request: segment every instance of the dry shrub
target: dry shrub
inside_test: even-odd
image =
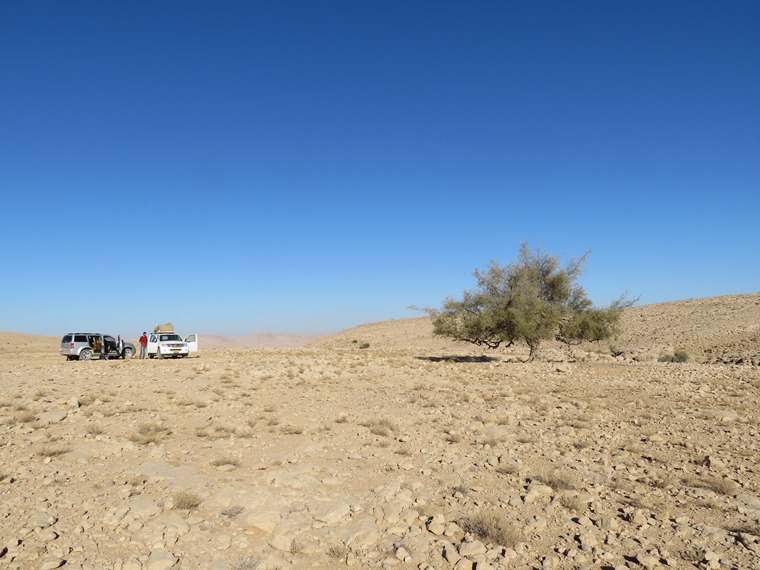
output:
[[[567,494],[562,494],[559,499],[559,502],[563,507],[572,512],[579,513],[584,512],[586,508],[586,504],[577,497],[579,496]]]
[[[370,433],[381,436],[385,437],[390,436],[392,432],[387,427],[379,425],[371,425],[370,428]]]
[[[304,551],[304,546],[297,538],[293,538],[291,542],[290,548],[290,552],[295,555],[300,554]]]
[[[494,470],[498,473],[502,475],[517,475],[519,472],[519,466],[516,464],[505,463],[507,464],[501,464]]]
[[[458,522],[459,526],[465,531],[475,535],[494,544],[510,548],[522,540],[519,532],[507,517],[505,513],[498,512],[493,510],[482,510],[470,515],[466,516]]]
[[[199,506],[202,500],[197,494],[185,491],[179,491],[173,495],[174,508],[185,510],[191,510]]]
[[[540,473],[536,478],[554,490],[574,490],[576,487],[575,476],[571,473],[567,471],[554,469]]]
[[[300,426],[292,425],[285,425],[281,427],[282,434],[291,435],[298,435],[304,433],[304,428]]]
[[[33,413],[28,411],[24,411],[18,416],[18,420],[23,423],[30,423],[36,420],[37,416]]]
[[[146,423],[138,425],[136,431],[128,438],[133,442],[146,445],[152,443],[158,443],[163,437],[171,432],[168,428],[157,423]]]
[[[345,559],[349,552],[349,550],[346,546],[341,544],[329,546],[325,553],[331,558],[336,560],[340,559]]]
[[[219,467],[228,465],[232,466],[237,467],[241,465],[241,461],[235,457],[227,456],[222,456],[214,459],[211,463],[214,466]]]
[[[54,457],[62,455],[71,451],[70,447],[63,444],[45,444],[40,450],[39,454],[45,457]]]
[[[737,493],[739,486],[737,483],[727,478],[714,477],[704,480],[700,486],[722,495],[733,495]]]
[[[531,444],[536,443],[539,441],[537,437],[529,435],[521,435],[517,437],[517,441],[518,443],[527,444]]]
[[[248,554],[240,554],[231,567],[231,570],[255,570],[260,566],[261,562],[261,558],[256,558]]]
[[[369,428],[370,432],[375,435],[379,435],[385,437],[389,436],[398,429],[395,424],[388,418],[382,418],[363,422],[359,425]]]

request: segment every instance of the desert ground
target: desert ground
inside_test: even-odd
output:
[[[57,353],[59,338],[0,332],[0,568],[124,570],[209,569],[217,570],[371,568],[394,569],[646,569],[659,568],[760,569],[760,292],[636,307],[626,311],[621,336],[603,344],[569,347],[547,345],[543,362],[525,363],[525,346],[489,350],[434,338],[427,317],[370,323],[299,346],[282,348],[206,348],[196,358],[172,360],[67,361]],[[689,362],[663,362],[662,355],[687,352]]]

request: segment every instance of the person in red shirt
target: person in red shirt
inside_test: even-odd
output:
[[[139,339],[140,349],[140,359],[145,359],[146,355],[148,340],[147,335],[146,337],[146,332],[143,332]]]

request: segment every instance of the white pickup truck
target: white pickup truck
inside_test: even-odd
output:
[[[183,338],[173,330],[156,330],[150,334],[148,338],[147,353],[150,358],[182,358],[198,352],[198,337],[195,333]]]

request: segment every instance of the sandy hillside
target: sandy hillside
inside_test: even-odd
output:
[[[429,320],[413,319],[368,324],[298,348],[210,349],[189,360],[67,361],[56,353],[58,340],[3,333],[0,339],[0,568],[124,570],[208,569],[212,570],[377,568],[388,569],[739,569],[760,569],[760,367],[750,357],[757,353],[758,293],[632,308],[613,357],[608,347],[552,348],[555,362],[520,363],[521,351],[486,351],[431,338]],[[683,364],[657,362],[657,354],[685,347],[694,360]]]
[[[684,348],[693,360],[704,362],[756,356],[760,350],[760,292],[749,294],[687,300],[635,307],[625,312],[622,320],[621,333],[617,338],[595,344],[589,344],[582,347],[587,352],[607,351],[610,345],[630,358],[655,358],[664,353],[670,353],[679,348]],[[491,350],[432,336],[432,326],[428,316],[364,324],[313,342],[311,346],[325,348],[351,348],[365,343],[374,348],[435,351],[448,355],[470,355],[479,354],[495,356],[528,354],[526,348],[521,346]],[[554,358],[574,351],[557,344],[547,343]]]

